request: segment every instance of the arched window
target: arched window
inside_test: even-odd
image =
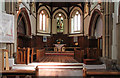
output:
[[[47,15],[43,9],[40,13],[39,18],[39,26],[41,27],[39,27],[41,31],[46,31],[47,23]]]
[[[73,12],[73,15],[71,19],[71,33],[80,33],[81,27],[81,18],[80,20],[81,17],[79,12],[77,11],[76,10],[74,14]]]
[[[57,32],[60,33],[58,32],[63,32],[63,18],[61,14],[59,12],[59,16],[57,18]]]

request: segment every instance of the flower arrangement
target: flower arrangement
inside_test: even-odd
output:
[[[57,39],[56,42],[58,44],[63,43],[63,40],[61,39]]]

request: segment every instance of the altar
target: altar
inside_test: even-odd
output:
[[[54,43],[55,47],[54,51],[63,51],[61,50],[64,45],[67,45],[65,44],[55,44]]]

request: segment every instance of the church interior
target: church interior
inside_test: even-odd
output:
[[[4,0],[0,2],[0,41],[0,78],[40,78],[47,78],[45,77],[52,78],[60,78],[58,77],[65,78],[120,78],[120,51],[119,53],[120,47],[120,32],[119,28],[120,24],[120,4],[119,0],[117,0],[114,2],[108,0],[104,1],[100,0],[97,1],[93,0],[81,2],[69,2],[60,1],[50,2],[48,1],[46,2],[31,0],[20,1],[22,0],[14,1],[15,0],[9,1]]]

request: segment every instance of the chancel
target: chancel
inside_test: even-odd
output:
[[[45,2],[40,0],[28,0],[24,1],[20,0],[13,1],[15,0],[2,0],[0,3],[0,60],[0,78],[34,78],[39,77],[43,78],[46,77],[51,78],[49,77],[58,78],[56,77],[70,78],[120,78],[120,40],[120,1],[116,0],[116,2],[112,0],[84,0],[84,2],[80,1],[79,2],[75,1],[68,0],[56,0],[54,3],[54,0],[49,1]]]

